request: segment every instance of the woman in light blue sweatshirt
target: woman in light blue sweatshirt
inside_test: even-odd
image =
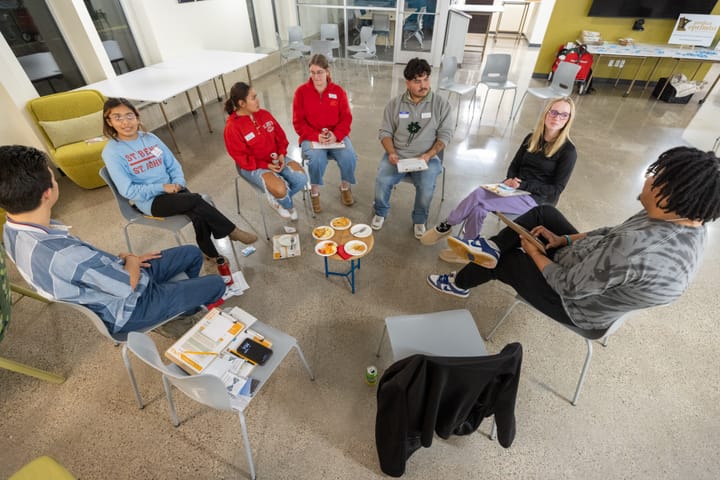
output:
[[[239,229],[212,205],[204,200],[200,194],[192,193],[187,189],[181,166],[167,146],[156,135],[139,130],[140,122],[139,112],[128,100],[121,98],[110,98],[105,102],[103,114],[104,120],[103,131],[110,139],[103,151],[102,156],[108,171],[120,194],[129,200],[144,214],[161,217],[183,214],[190,218],[195,229],[197,245],[211,259],[219,256],[210,236],[219,239],[228,236],[233,240],[248,244],[255,242],[258,236]]]

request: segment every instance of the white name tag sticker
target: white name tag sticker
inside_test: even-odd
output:
[[[410,117],[410,113],[408,112],[399,112],[399,118],[402,119],[406,119]]]
[[[337,99],[337,95],[332,93],[329,93],[328,96],[331,99]]]
[[[244,137],[246,141],[249,141],[256,137],[255,136],[254,132],[250,132]]]
[[[432,117],[432,113],[430,112],[424,112],[421,114],[421,118],[424,119],[428,119]]]
[[[162,150],[157,146],[156,146],[151,149],[151,153],[156,157],[161,157],[162,155]]]

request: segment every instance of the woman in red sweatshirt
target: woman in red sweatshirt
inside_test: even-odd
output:
[[[319,186],[323,184],[323,178],[328,162],[328,157],[333,157],[339,166],[341,178],[340,195],[342,203],[347,206],[355,204],[349,185],[356,183],[355,176],[357,156],[348,136],[351,128],[352,117],[346,92],[331,80],[328,62],[325,56],[316,53],[309,61],[310,79],[296,89],[293,102],[293,125],[298,135],[303,156],[308,160],[308,167],[311,183],[311,198],[314,213],[320,213]]]
[[[294,161],[286,161],[288,141],[285,133],[277,121],[268,111],[261,109],[257,94],[253,88],[241,81],[231,87],[230,97],[225,104],[225,109],[228,114],[224,134],[226,149],[235,162],[238,173],[251,183],[266,191],[270,204],[282,217],[297,221],[298,215],[293,205],[292,196],[303,188],[307,182],[307,178],[301,165]]]

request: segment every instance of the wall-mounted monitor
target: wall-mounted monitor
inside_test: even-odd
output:
[[[680,13],[701,14],[710,14],[718,0],[594,0],[587,16],[606,17],[654,18],[676,19]]]

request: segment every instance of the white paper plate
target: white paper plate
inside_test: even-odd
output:
[[[346,217],[337,217],[330,220],[330,225],[333,229],[338,230],[346,230],[351,227],[352,223],[350,219]]]
[[[356,224],[351,227],[351,233],[356,237],[360,238],[364,238],[368,237],[372,234],[372,230],[370,226],[365,224]]]
[[[293,236],[288,234],[289,235],[283,235],[279,237],[278,238],[278,244],[285,247],[290,247],[292,244]]]
[[[323,241],[317,243],[315,247],[315,251],[318,255],[323,256],[331,256],[337,253],[337,246],[336,242],[327,240]]]
[[[345,252],[353,256],[360,256],[366,254],[368,250],[368,247],[366,243],[360,240],[351,240],[344,244],[344,248]]]
[[[326,240],[334,236],[334,230],[329,226],[320,226],[313,229],[312,234],[313,238],[317,240]]]

